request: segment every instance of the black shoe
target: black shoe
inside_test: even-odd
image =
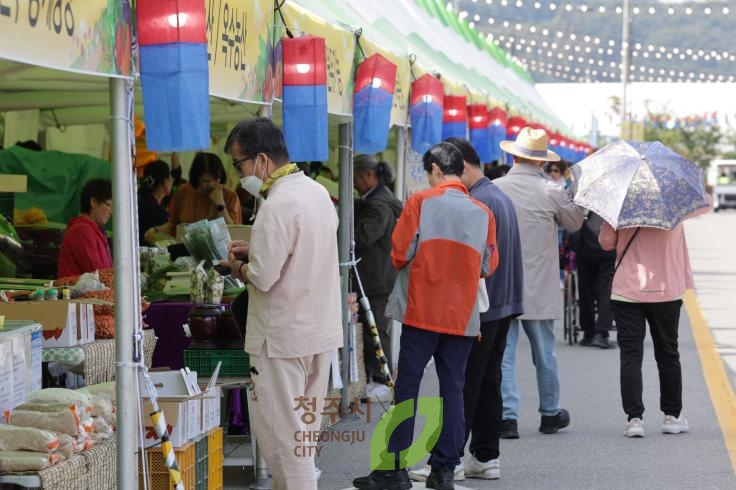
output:
[[[354,479],[352,483],[355,488],[362,490],[404,490],[412,488],[411,480],[410,482],[407,469],[399,470],[374,470],[367,476]]]
[[[436,470],[432,470],[426,480],[426,488],[438,490],[454,490],[454,468],[445,467]]]
[[[539,431],[546,434],[552,434],[569,425],[570,421],[570,417],[569,412],[565,409],[560,409],[557,415],[551,416],[542,416]]]
[[[519,435],[517,421],[512,419],[503,419],[499,427],[499,438],[504,439],[518,439]]]
[[[611,348],[607,337],[605,337],[600,333],[596,333],[591,339],[590,346],[598,347],[601,349],[607,349]]]
[[[592,341],[594,337],[593,335],[587,335],[587,334],[583,336],[583,337],[579,342],[580,347],[581,346],[590,346],[592,345]]]

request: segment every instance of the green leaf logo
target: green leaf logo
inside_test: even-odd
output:
[[[441,397],[424,397],[418,399],[417,415],[424,415],[426,420],[422,434],[409,448],[402,450],[399,456],[399,468],[406,468],[419,462],[432,450],[440,436],[443,423],[443,402]],[[399,424],[413,416],[415,411],[414,399],[408,399],[390,409],[380,420],[373,433],[370,449],[370,470],[396,470],[396,455],[388,451],[388,442],[391,435]]]

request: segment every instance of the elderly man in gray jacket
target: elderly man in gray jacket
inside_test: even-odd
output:
[[[554,324],[560,315],[562,300],[559,282],[559,265],[557,235],[558,223],[570,231],[580,229],[584,218],[583,209],[573,204],[570,194],[547,177],[541,168],[545,162],[561,160],[559,156],[547,148],[547,136],[544,130],[525,127],[519,133],[515,141],[503,141],[500,148],[513,156],[514,165],[507,175],[493,181],[512,201],[517,215],[522,248],[524,284],[523,301],[523,315],[510,324],[502,366],[503,419],[499,433],[500,438],[518,438],[518,414],[519,398],[515,375],[515,356],[520,326],[522,326],[530,342],[536,371],[541,419],[539,432],[551,434],[569,425],[570,417],[567,410],[560,408],[558,370],[555,349]]]

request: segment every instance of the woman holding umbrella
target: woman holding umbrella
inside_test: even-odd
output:
[[[617,327],[617,339],[620,349],[620,380],[623,409],[629,418],[623,434],[627,437],[643,437],[642,365],[644,337],[649,323],[660,380],[660,408],[664,413],[662,433],[677,434],[690,430],[682,411],[682,378],[678,347],[678,328],[682,299],[686,290],[694,286],[682,221],[709,212],[713,199],[704,191],[702,170],[660,143],[625,142],[621,141],[611,144],[581,162],[580,187],[574,199],[577,203],[594,211],[604,218],[598,241],[604,250],[616,250],[617,257],[611,292],[612,307]]]

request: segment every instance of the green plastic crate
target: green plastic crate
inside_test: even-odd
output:
[[[208,466],[208,435],[203,435],[196,439],[195,440],[195,490],[207,490],[209,473]]]
[[[193,371],[196,371],[199,376],[208,376],[213,374],[218,362],[222,362],[219,374],[220,377],[246,377],[250,375],[249,355],[242,350],[206,350],[188,349],[184,351],[184,364]]]

